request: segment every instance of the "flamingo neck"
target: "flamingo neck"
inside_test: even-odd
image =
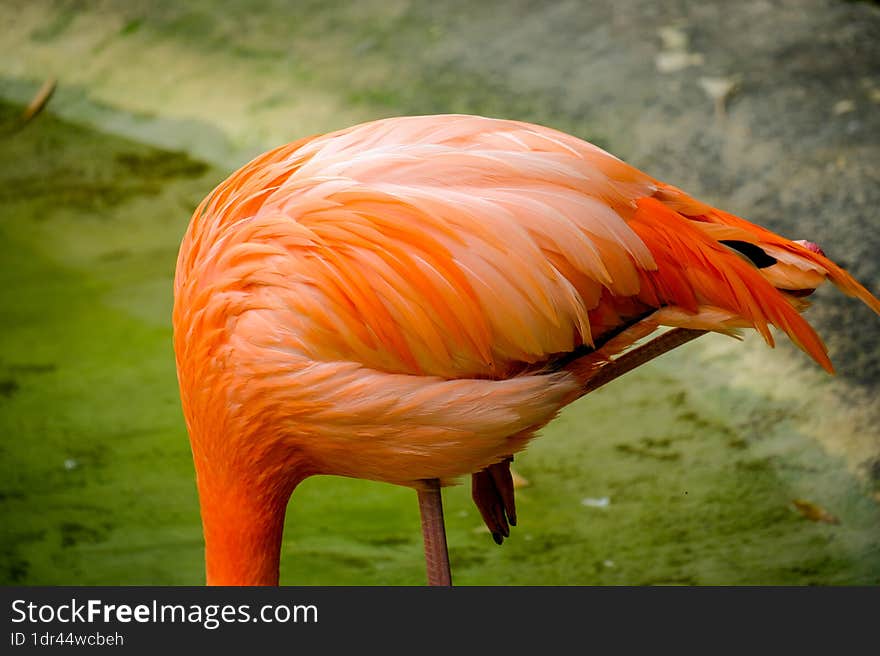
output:
[[[292,491],[292,486],[267,491],[243,486],[238,488],[214,487],[200,482],[199,488],[204,534],[207,584],[214,586],[267,586],[278,585],[281,541],[287,502]]]

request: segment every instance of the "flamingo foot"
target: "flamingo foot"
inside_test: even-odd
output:
[[[513,457],[511,456],[472,475],[472,498],[478,509],[495,542],[501,546],[503,539],[510,536],[510,526],[516,526],[516,514],[514,496],[514,487],[510,467]]]

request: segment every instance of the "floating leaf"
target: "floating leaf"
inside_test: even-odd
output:
[[[34,118],[45,106],[54,93],[56,86],[56,82],[54,78],[48,78],[38,91],[22,115],[22,122],[25,123]]]
[[[821,522],[831,524],[839,524],[840,520],[836,517],[820,506],[808,501],[800,499],[796,499],[792,501],[793,506],[805,517],[810,520],[816,522]]]

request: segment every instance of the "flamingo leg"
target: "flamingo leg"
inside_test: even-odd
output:
[[[692,340],[704,335],[707,331],[682,328],[674,328],[653,339],[641,346],[635,348],[617,357],[610,363],[598,370],[596,374],[587,380],[582,391],[582,396],[592,392],[634,369]]]
[[[433,586],[452,586],[451,573],[445,530],[440,483],[438,479],[428,479],[423,481],[424,487],[418,490],[418,497],[425,554],[428,585]]]
[[[488,467],[472,475],[472,498],[479,511],[495,542],[500,545],[505,537],[509,537],[509,526],[516,526],[516,517],[513,480],[509,468],[514,457],[510,456],[504,460]]]

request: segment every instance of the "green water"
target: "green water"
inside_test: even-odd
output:
[[[22,129],[13,129],[22,108],[0,104],[3,156],[0,161],[0,481],[0,584],[196,584],[203,581],[201,531],[189,449],[179,406],[170,340],[171,283],[177,246],[193,207],[226,173],[191,158],[68,123],[47,112]],[[531,485],[518,491],[519,525],[501,548],[485,533],[465,485],[444,491],[454,578],[458,584],[875,584],[880,582],[880,511],[867,484],[849,468],[845,454],[831,455],[809,432],[817,410],[808,403],[731,379],[727,372],[738,368],[737,349],[750,353],[764,348],[754,340],[729,348],[723,338],[713,336],[625,377],[566,410],[514,464]],[[415,494],[410,490],[363,481],[315,477],[296,490],[289,509],[282,560],[283,584],[421,584],[424,578]],[[819,504],[840,519],[839,525],[808,521],[790,506],[797,497]],[[605,498],[608,504],[597,508],[588,501]],[[793,355],[773,352],[779,363]]]

